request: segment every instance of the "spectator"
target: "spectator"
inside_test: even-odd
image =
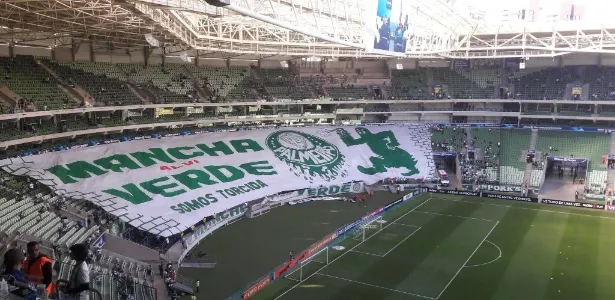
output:
[[[34,241],[27,243],[27,258],[24,264],[24,271],[26,279],[36,284],[45,284],[47,295],[50,296],[54,289],[54,285],[52,282],[52,270],[53,260],[46,256],[39,253],[39,243]]]
[[[34,284],[30,282],[25,278],[24,274],[21,270],[24,258],[23,254],[20,250],[12,248],[7,251],[4,256],[3,265],[5,270],[3,275],[9,275],[13,277],[15,281],[9,280],[9,284],[10,284],[18,288],[15,290],[11,291],[11,293],[24,299],[29,300],[34,300],[37,298],[36,291]]]
[[[70,299],[79,300],[89,300],[89,283],[90,279],[89,268],[86,262],[88,255],[88,247],[84,244],[76,244],[70,247],[70,253],[71,257],[76,263],[70,275],[68,284],[62,287],[63,292],[69,295]]]

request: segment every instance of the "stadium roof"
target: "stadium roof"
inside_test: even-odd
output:
[[[55,47],[90,42],[97,47],[131,50],[149,45],[143,35],[150,34],[164,44],[166,54],[185,52],[203,57],[236,58],[254,59],[261,58],[287,59],[291,57],[360,57],[373,56],[362,51],[365,20],[371,17],[365,10],[365,0],[230,0],[230,6],[218,7],[199,0],[4,0],[0,4],[0,40],[9,43]],[[615,46],[615,26],[607,27],[601,24],[582,24],[578,22],[558,23],[503,23],[472,19],[465,11],[453,7],[449,0],[412,0],[410,4],[411,35],[407,54],[412,57],[472,58],[552,56],[576,52],[610,52],[609,46]]]

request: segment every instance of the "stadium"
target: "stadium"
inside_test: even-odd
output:
[[[609,12],[615,5],[604,1],[526,0],[512,3],[478,0],[1,0],[0,5],[0,274],[0,299],[185,300],[226,299],[436,300],[481,299],[614,299],[614,238],[615,130],[615,25]]]

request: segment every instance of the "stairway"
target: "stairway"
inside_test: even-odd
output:
[[[613,184],[615,180],[615,169],[609,169],[607,175],[607,187],[613,187]],[[615,153],[615,132],[611,133],[611,139],[610,150],[609,154],[614,153]]]
[[[529,186],[531,179],[533,169],[533,165],[531,163],[527,163],[526,165],[526,169],[524,173],[524,176],[523,183],[527,183],[528,188]],[[537,140],[538,130],[539,129],[532,129],[532,133],[530,143],[529,149],[527,150],[535,150]]]
[[[84,103],[88,104],[93,106],[93,102],[88,100],[77,92],[66,82],[50,68],[41,61],[36,59],[37,64],[49,74],[56,79],[57,85],[60,89],[66,93],[73,101],[79,104]]]
[[[148,95],[145,88],[139,88],[137,85],[123,69],[116,65],[116,67],[127,80],[126,81],[126,85],[133,93],[138,98],[145,104],[151,104],[155,98],[156,97],[150,98],[154,95]]]
[[[200,99],[204,102],[209,102],[210,96],[213,96],[213,94],[205,85],[203,88],[200,86],[200,82],[197,79],[190,71],[187,67],[183,66],[183,70],[186,76],[187,75],[193,81],[192,85]]]

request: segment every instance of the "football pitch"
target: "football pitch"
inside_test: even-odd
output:
[[[385,223],[372,231],[364,238],[347,238],[339,244],[345,249],[324,251],[300,269],[272,283],[251,299],[332,299],[422,300],[426,299],[615,299],[615,214],[601,211],[470,197],[433,194],[420,196],[405,203],[399,208],[383,216]]]

